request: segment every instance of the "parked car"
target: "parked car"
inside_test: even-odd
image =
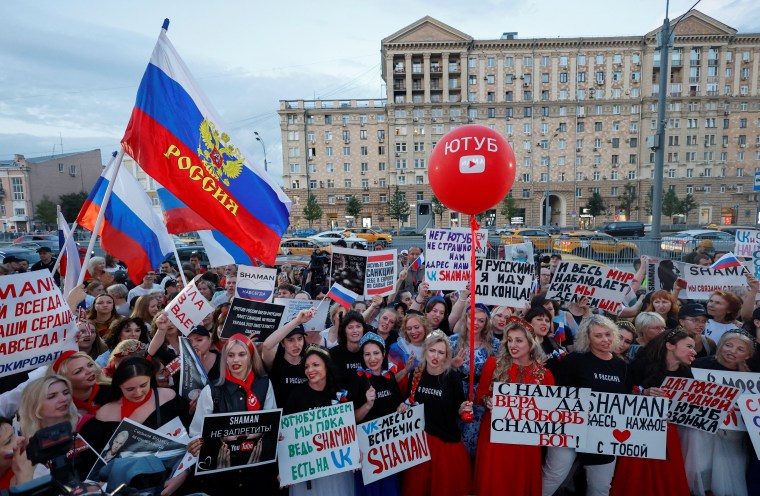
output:
[[[344,230],[340,232],[336,231],[326,231],[309,237],[309,239],[327,242],[333,244],[342,238],[346,243],[348,247],[353,248],[366,249],[367,245],[367,240],[354,236],[344,234]]]
[[[318,233],[318,231],[314,229],[310,228],[306,228],[304,229],[300,229],[292,232],[292,237],[299,237],[303,238],[307,237],[312,236]]]
[[[563,253],[569,253],[578,256],[597,259],[612,258],[619,258],[631,260],[638,256],[639,251],[637,246],[633,243],[628,241],[621,241],[607,234],[589,231],[571,231],[563,234],[552,242],[555,251]]]
[[[735,242],[735,234],[711,229],[704,229],[700,230],[690,230],[678,232],[663,238],[661,244],[661,250],[670,256],[680,256],[690,253],[696,249],[702,241],[707,240],[712,241],[714,251],[722,251],[726,252],[734,250]]]
[[[180,259],[180,264],[189,263],[191,255],[198,254],[200,258],[200,263],[203,268],[208,268],[210,264],[208,257],[203,246],[182,246],[177,248],[177,253]],[[174,260],[174,256],[167,257],[172,261]]]
[[[606,224],[598,228],[596,231],[619,237],[643,237],[645,232],[645,227],[643,223],[635,221],[615,221]]]
[[[391,229],[390,233],[395,236],[397,235],[400,236],[413,236],[418,235],[416,228],[412,227],[402,227],[399,231],[394,228]]]
[[[310,238],[301,237],[297,238],[286,238],[281,241],[277,255],[284,255],[288,254],[293,255],[311,255],[317,247],[321,247],[325,251],[329,253],[331,252],[332,246],[330,242],[317,240]]]
[[[738,230],[760,230],[760,225],[721,225],[711,224],[703,227],[704,229],[711,230],[715,230],[729,233],[735,235]]]
[[[528,241],[532,242],[535,250],[544,251],[548,251],[552,250],[553,242],[556,237],[547,232],[546,231],[534,228],[519,228],[508,231],[500,236],[500,244],[514,244],[523,243]]]
[[[12,245],[7,245],[0,248],[0,263],[2,263],[2,259],[8,256],[12,255],[18,258],[27,260],[30,266],[39,261],[40,258],[36,251],[28,248],[14,246]]]
[[[369,244],[374,244],[379,241],[385,246],[386,246],[392,243],[392,236],[387,233],[380,233],[379,231],[369,228],[361,228],[357,227],[355,228],[347,228],[345,232],[360,238],[367,240]]]
[[[57,234],[31,234],[27,235],[23,235],[13,240],[12,243],[34,242],[39,241],[53,241],[58,242],[58,238]]]

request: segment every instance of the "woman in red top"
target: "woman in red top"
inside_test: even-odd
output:
[[[554,379],[550,371],[543,367],[544,353],[532,333],[532,328],[527,322],[512,316],[508,321],[498,355],[489,358],[484,365],[480,382],[476,391],[475,400],[487,407],[479,434],[475,468],[475,493],[479,495],[505,494],[524,495],[540,495],[542,490],[541,477],[541,448],[537,446],[491,443],[490,432],[493,384],[498,382],[550,385],[554,385]]]

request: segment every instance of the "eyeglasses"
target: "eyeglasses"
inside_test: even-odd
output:
[[[510,316],[507,320],[507,328],[511,325],[524,327],[529,333],[534,333],[534,329],[531,324],[519,317],[515,316]]]

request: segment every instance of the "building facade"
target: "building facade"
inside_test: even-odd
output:
[[[15,154],[14,160],[0,161],[0,231],[5,232],[27,232],[42,227],[35,220],[35,207],[45,197],[56,203],[60,195],[72,193],[89,192],[95,184],[103,169],[100,149],[90,151],[31,158],[27,158],[20,154]]]
[[[292,225],[304,226],[302,207],[310,191],[326,213],[321,227],[331,220],[343,225],[348,220],[386,227],[396,223],[387,216],[387,202],[397,185],[410,204],[433,198],[427,178],[427,160],[438,139],[454,127],[470,123],[483,124],[502,133],[515,149],[516,179],[512,192],[516,209],[508,219],[498,207],[484,214],[487,226],[515,223],[580,227],[617,218],[647,221],[655,155],[646,142],[656,131],[660,69],[655,30],[642,36],[523,39],[510,32],[495,40],[477,40],[428,16],[382,40],[382,74],[387,86],[387,100],[305,101],[280,102],[285,192],[294,199]],[[697,206],[687,219],[691,223],[755,223],[758,199],[753,192],[754,174],[760,170],[760,34],[743,34],[695,10],[674,21],[675,35],[668,71],[664,188],[674,190],[680,199],[692,194]],[[583,213],[592,194],[599,192],[608,210],[593,220]],[[345,219],[345,197],[357,195],[365,205],[360,219]],[[447,211],[437,223],[446,226],[462,223],[457,213]],[[545,219],[547,196],[551,207],[551,219]]]

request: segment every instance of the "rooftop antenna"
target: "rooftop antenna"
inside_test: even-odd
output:
[[[60,149],[62,155],[63,153],[63,147],[62,134],[63,133],[59,132],[60,142]]]
[[[57,144],[53,143],[53,149],[51,153],[51,157],[53,157],[55,154],[55,149],[56,145]]]

